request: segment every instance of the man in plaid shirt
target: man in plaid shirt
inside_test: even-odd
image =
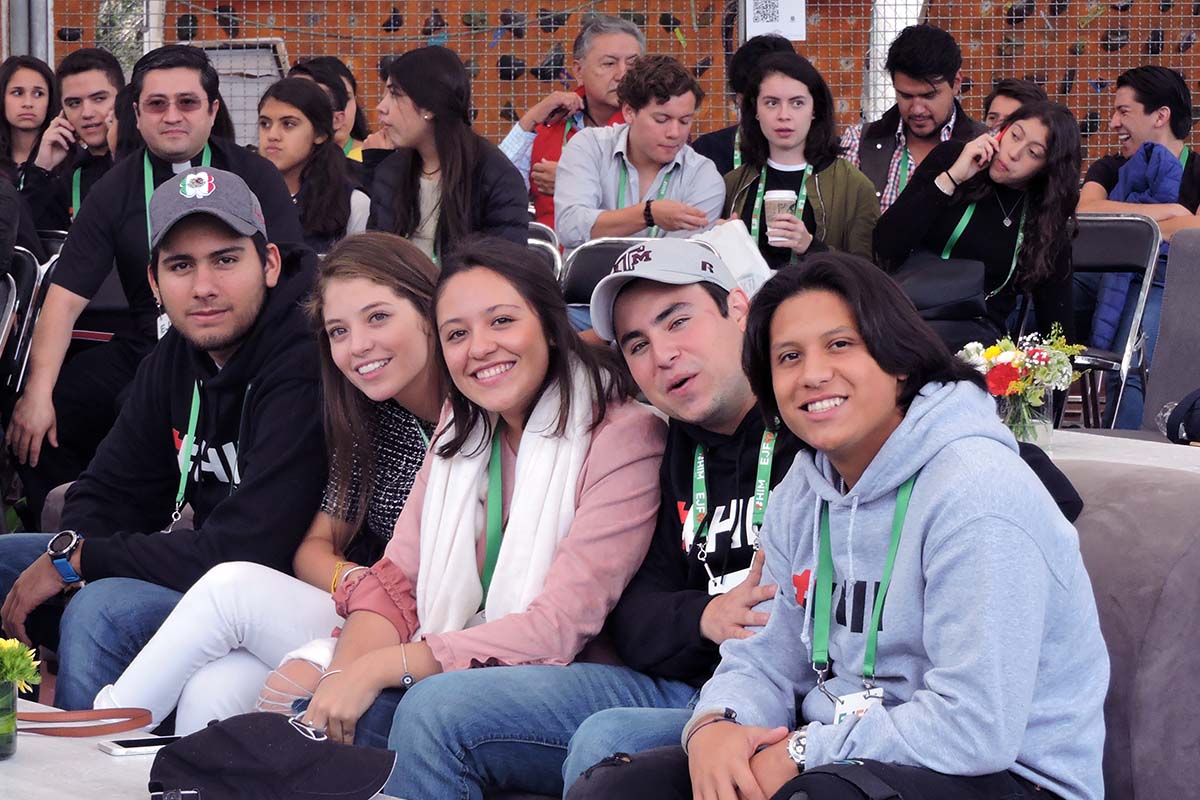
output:
[[[886,211],[906,185],[913,170],[937,144],[952,139],[967,141],[984,132],[984,126],[968,116],[956,99],[961,83],[962,53],[951,35],[935,26],[922,24],[906,27],[890,46],[885,66],[892,78],[897,102],[877,121],[848,128],[842,136],[843,156],[861,169],[874,184],[882,212]]]

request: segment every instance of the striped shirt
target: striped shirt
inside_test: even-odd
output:
[[[896,146],[889,166],[887,182],[883,191],[879,196],[881,212],[886,211],[900,193],[901,185],[901,170],[907,146],[903,120],[901,118],[896,131]],[[842,157],[848,160],[857,167],[861,166],[859,155],[862,131],[865,125],[861,124],[849,127],[844,132],[840,142],[843,149]],[[939,142],[945,142],[951,138],[957,115],[957,105],[949,118],[939,132]],[[905,185],[917,165],[909,158],[907,173],[904,177]]]

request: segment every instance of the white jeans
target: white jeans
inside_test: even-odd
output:
[[[95,708],[134,707],[149,709],[156,725],[178,706],[175,729],[181,735],[201,729],[210,721],[252,711],[267,674],[292,650],[316,639],[327,637],[342,622],[328,593],[263,565],[232,561],[212,568],[183,597],[166,621],[115,683],[103,688],[94,700]]]

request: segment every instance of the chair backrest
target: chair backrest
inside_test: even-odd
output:
[[[10,320],[10,325],[16,325],[16,330],[8,337],[4,349],[0,351],[0,379],[8,388],[15,388],[19,348],[27,330],[32,333],[31,310],[34,306],[42,275],[42,268],[38,263],[36,257],[28,250],[19,246],[14,248],[7,275],[13,279],[14,291],[14,322]]]
[[[1180,400],[1188,393],[1200,388],[1200,359],[1193,348],[1200,344],[1200,319],[1197,315],[1196,303],[1200,296],[1200,228],[1178,231],[1172,238],[1168,259],[1157,342],[1146,388],[1142,425],[1144,430],[1157,430],[1155,419],[1164,404]]]
[[[49,287],[59,256],[54,254],[45,264],[37,265],[31,253],[28,258],[35,264],[36,278],[27,299],[23,291],[18,288],[18,335],[3,352],[3,358],[0,362],[0,375],[4,376],[5,385],[16,394],[22,390],[26,374],[35,324]],[[26,304],[21,307],[22,299]]]
[[[550,244],[556,248],[560,248],[560,241],[554,229],[549,226],[532,220],[529,224],[529,238],[542,240]]]
[[[1072,245],[1072,267],[1075,272],[1143,272],[1153,268],[1157,260],[1161,234],[1157,225],[1150,217],[1137,214],[1113,214],[1083,213],[1078,215],[1079,231]]]
[[[563,264],[561,254],[557,247],[546,241],[531,236],[527,242],[529,249],[535,253],[551,272],[556,280],[560,279]]]
[[[68,231],[58,230],[53,230],[39,229],[37,233],[48,256],[60,253],[68,235]]]
[[[17,289],[15,281],[11,274],[4,274],[0,279],[0,353],[4,353],[13,326],[17,296]]]

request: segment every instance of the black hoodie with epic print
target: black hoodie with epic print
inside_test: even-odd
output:
[[[282,246],[283,268],[278,284],[267,292],[265,303],[249,335],[221,369],[172,329],[140,366],[118,420],[86,470],[67,493],[63,524],[85,536],[81,557],[82,574],[87,581],[116,576],[138,578],[183,592],[216,563],[251,560],[290,574],[293,555],[318,508],[326,475],[326,451],[321,427],[317,343],[300,304],[313,287],[317,260],[308,249]],[[194,386],[199,390],[199,407],[185,498],[194,510],[193,528],[161,532],[170,522],[180,482],[179,449],[188,429]]]
[[[702,684],[710,677],[719,660],[718,646],[700,635],[700,617],[715,591],[726,591],[742,581],[751,564],[757,535],[752,522],[754,492],[764,424],[758,410],[751,410],[731,436],[719,434],[671,419],[660,474],[662,498],[656,528],[647,557],[609,618],[607,626],[622,659],[633,668],[652,675]],[[697,556],[692,519],[694,463],[697,442],[704,447],[709,523],[703,564]],[[801,443],[784,427],[776,440],[770,483],[773,488],[785,476]],[[705,565],[722,582],[713,588]]]

